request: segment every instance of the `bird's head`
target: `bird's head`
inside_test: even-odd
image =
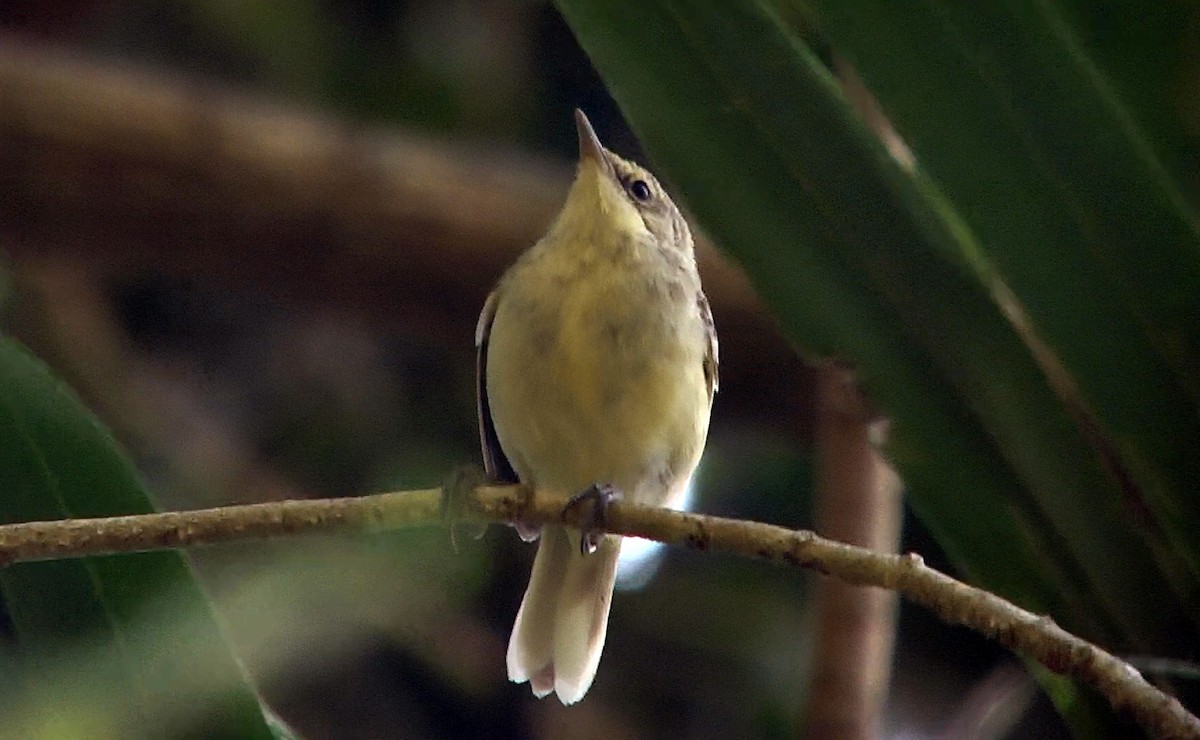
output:
[[[599,240],[612,233],[640,240],[651,238],[663,245],[671,245],[691,256],[693,247],[691,233],[679,210],[654,176],[646,170],[604,148],[584,113],[576,109],[575,115],[579,145],[579,161],[575,179],[554,230]]]

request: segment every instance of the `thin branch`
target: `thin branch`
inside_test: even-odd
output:
[[[271,538],[290,535],[380,531],[441,521],[441,488],[347,498],[296,500],[93,519],[73,519],[0,525],[0,563],[7,563],[134,552]]]
[[[1058,627],[1049,617],[1034,615],[988,592],[972,587],[925,566],[919,555],[887,555],[821,538],[810,531],[795,531],[767,524],[693,514],[616,502],[606,520],[609,531],[707,551],[718,550],[814,570],[859,586],[874,586],[893,590],[931,609],[947,622],[972,628],[1036,660],[1056,673],[1071,675],[1099,690],[1119,710],[1128,711],[1153,735],[1165,738],[1200,738],[1200,722],[1175,699],[1152,686],[1130,664]],[[350,498],[292,501],[100,519],[23,523],[0,526],[0,561],[9,562],[130,552],[309,533],[386,530],[444,521],[441,489],[425,489]],[[584,512],[576,508],[563,510],[563,497],[536,494],[520,486],[481,486],[462,504],[467,518],[485,521],[558,521],[577,526]]]

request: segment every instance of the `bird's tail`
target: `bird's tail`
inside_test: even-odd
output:
[[[605,536],[596,551],[588,555],[581,554],[579,532],[550,524],[544,528],[526,592],[516,618],[508,648],[507,663],[509,679],[519,684],[530,680],[533,693],[540,698],[555,690],[563,704],[574,704],[585,695],[593,680],[604,644],[621,538]]]

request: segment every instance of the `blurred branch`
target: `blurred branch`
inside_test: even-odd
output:
[[[201,278],[215,284],[253,289],[294,303],[332,305],[374,323],[402,324],[408,331],[469,339],[483,299],[506,265],[541,236],[560,207],[572,173],[567,163],[484,142],[472,146],[391,129],[382,130],[241,94],[213,81],[173,75],[135,65],[37,46],[0,32],[0,228],[0,244],[18,268],[69,255],[97,282],[148,274]],[[744,274],[699,235],[697,257],[729,361],[722,406],[733,411],[772,409],[775,420],[806,418],[812,377],[766,315]]]
[[[888,422],[867,405],[851,368],[829,361],[820,367],[817,375],[815,441],[816,454],[815,529],[826,537],[879,552],[897,552],[903,516],[902,481],[879,452]],[[806,736],[854,740],[880,737],[887,698],[896,628],[897,602],[896,593],[856,588],[834,579],[820,578],[816,583],[813,673],[814,679],[804,716]],[[832,66],[848,100],[902,166],[911,169],[914,158],[852,66],[835,53]]]
[[[1177,700],[1149,684],[1131,665],[1060,628],[1049,617],[1039,617],[991,593],[967,585],[928,567],[918,555],[886,555],[819,537],[811,531],[791,530],[768,524],[701,515],[616,502],[605,519],[610,532],[690,547],[702,551],[717,550],[815,570],[858,586],[874,586],[894,590],[927,607],[948,622],[967,626],[1037,660],[1054,672],[1073,676],[1099,690],[1117,709],[1130,712],[1152,735],[1175,738],[1200,736],[1200,720],[1187,712]],[[292,501],[110,518],[23,523],[0,526],[0,558],[7,562],[138,551],[288,535],[342,531],[376,531],[445,521],[442,489],[426,489],[349,498]],[[465,517],[485,521],[561,522],[578,527],[586,513],[582,507],[565,507],[562,496],[535,495],[522,486],[480,486],[462,502]]]
[[[1004,662],[993,669],[971,688],[947,723],[936,735],[937,740],[953,740],[957,738],[999,739],[1013,737],[1015,728],[1027,713],[1036,695],[1037,686],[1026,670],[1016,663]]]
[[[815,529],[825,537],[883,553],[895,553],[899,545],[902,516],[902,484],[876,447],[887,423],[866,404],[851,369],[831,361],[820,368],[817,385]],[[895,633],[897,599],[894,592],[856,588],[836,579],[820,578],[816,583],[813,672],[813,684],[804,718],[804,736],[851,739],[880,737],[887,698]]]

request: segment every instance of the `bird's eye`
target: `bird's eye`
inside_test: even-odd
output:
[[[640,202],[647,202],[651,200],[652,196],[652,191],[646,181],[642,180],[636,180],[628,185],[628,191],[634,199]]]

